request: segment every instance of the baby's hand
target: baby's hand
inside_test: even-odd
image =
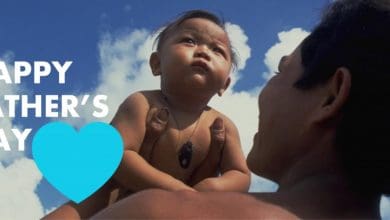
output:
[[[148,113],[146,125],[146,131],[144,139],[142,145],[140,149],[140,154],[144,157],[146,161],[149,161],[151,156],[152,151],[155,144],[159,138],[164,132],[167,126],[166,126],[168,122],[169,116],[169,112],[167,108],[160,108],[152,107],[149,111]]]

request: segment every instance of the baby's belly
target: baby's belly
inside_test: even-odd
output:
[[[169,174],[174,177],[181,180],[186,183],[190,180],[191,176],[201,164],[204,160],[207,155],[209,148],[209,140],[206,138],[203,139],[194,137],[191,139],[192,144],[190,148],[192,148],[192,153],[184,152],[188,155],[180,156],[180,152],[184,153],[182,152],[183,144],[189,140],[183,140],[178,143],[177,139],[178,137],[177,132],[172,131],[168,131],[165,135],[161,136],[159,140],[155,145],[149,162],[156,168],[164,172]],[[183,167],[183,166],[187,161],[189,164],[187,168]],[[186,147],[189,148],[188,144]]]

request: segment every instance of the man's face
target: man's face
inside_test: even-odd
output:
[[[309,146],[305,145],[310,114],[318,103],[315,90],[302,90],[293,86],[302,74],[304,70],[301,64],[301,59],[300,46],[291,55],[285,56],[280,60],[279,67],[279,71],[267,84],[259,95],[259,107],[260,111],[258,132],[255,134],[253,146],[247,160],[249,168],[255,173],[278,182],[281,177],[305,152]]]
[[[184,21],[178,28],[170,33],[163,45],[158,55],[160,60],[161,80],[161,89],[166,93],[177,93],[196,92],[197,95],[212,96],[219,91],[227,86],[232,62],[232,58],[230,52],[230,43],[226,33],[223,29],[214,23],[208,20],[200,18],[193,18]]]

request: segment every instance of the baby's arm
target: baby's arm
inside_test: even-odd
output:
[[[215,166],[218,166],[218,162],[220,162],[221,176],[208,178],[202,180],[194,186],[194,189],[201,191],[238,191],[247,192],[250,184],[250,172],[246,164],[246,161],[242,151],[238,131],[234,124],[229,119],[225,118],[221,125],[217,125],[217,118],[211,129],[212,137],[210,151],[206,159],[210,161],[205,161],[205,166],[210,166],[210,170],[214,170]],[[219,150],[221,144],[223,144],[221,154],[221,158],[215,158],[215,156],[219,156],[219,154],[211,153]]]
[[[149,109],[149,103],[145,96],[141,93],[135,93],[127,98],[119,108],[111,124],[118,129],[123,139],[124,145],[124,154],[121,162],[113,178],[124,188],[133,191],[138,191],[150,188],[159,188],[169,190],[194,190],[179,180],[166,173],[160,171],[149,164],[139,153],[146,131],[146,123],[145,123]]]

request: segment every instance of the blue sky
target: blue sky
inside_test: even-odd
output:
[[[151,51],[152,33],[181,12],[191,9],[206,9],[221,15],[230,25],[229,30],[241,58],[241,66],[235,76],[233,86],[223,100],[211,101],[217,109],[230,109],[226,114],[236,122],[241,134],[244,150],[248,151],[257,122],[253,122],[253,118],[257,118],[256,96],[274,68],[275,64],[283,53],[289,53],[318,21],[321,10],[328,0],[269,1],[263,0],[224,1],[220,0],[212,1],[201,0],[195,1],[120,0],[116,1],[102,0],[80,1],[42,1],[1,0],[0,5],[0,58],[10,64],[19,60],[32,61],[72,60],[73,64],[67,73],[66,85],[59,85],[54,77],[45,78],[40,85],[34,85],[30,76],[19,86],[0,84],[3,89],[0,95],[10,91],[16,94],[70,94],[78,96],[84,94],[106,94],[109,98],[110,115],[104,120],[109,121],[117,106],[126,95],[139,89],[150,89],[158,86],[158,79],[153,79],[148,71],[147,58]],[[5,183],[0,192],[9,188],[13,188],[15,204],[8,207],[12,210],[13,206],[31,206],[24,212],[31,216],[39,216],[67,200],[46,182],[35,168],[31,159],[31,139],[38,128],[53,119],[31,118],[0,118],[2,127],[16,126],[34,129],[26,143],[26,151],[21,153],[0,152],[0,182]],[[65,119],[70,123],[79,126],[95,119],[87,116],[88,108],[86,106],[80,119]],[[252,190],[273,190],[275,186],[261,180],[253,181]],[[30,191],[22,195],[17,192],[26,188]],[[121,79],[122,84],[114,82],[116,78]],[[248,111],[242,115],[242,109]],[[241,109],[237,109],[238,102]]]

